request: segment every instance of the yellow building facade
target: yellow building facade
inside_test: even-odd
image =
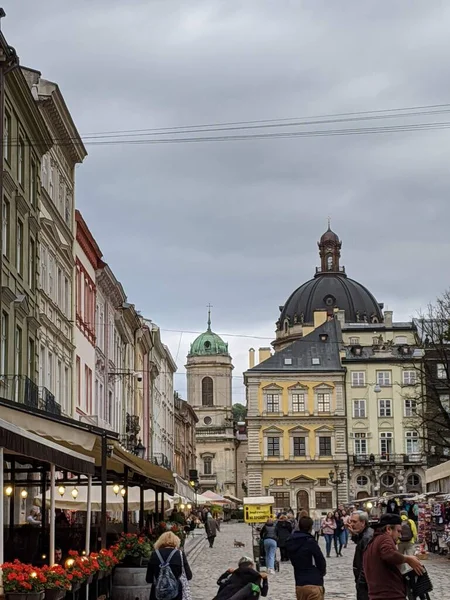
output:
[[[326,511],[347,500],[347,458],[344,386],[345,371],[340,365],[338,341],[338,326],[333,320],[321,325],[302,340],[298,341],[248,370],[244,375],[247,387],[248,425],[248,443],[247,472],[249,495],[274,495],[276,509],[302,509]]]

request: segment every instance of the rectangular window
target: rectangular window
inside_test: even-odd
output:
[[[366,433],[355,433],[354,436],[354,450],[356,455],[366,455],[367,453],[367,442]]]
[[[319,437],[319,456],[330,456],[332,455],[331,442],[331,437],[326,437],[323,436]]]
[[[60,266],[58,266],[57,269],[57,304],[60,309],[63,310],[63,277],[62,270]]]
[[[28,377],[34,381],[35,361],[35,343],[33,339],[29,337],[28,346]]]
[[[267,454],[268,456],[279,457],[280,455],[280,438],[278,437],[268,437],[267,440]]]
[[[71,311],[70,290],[69,281],[67,277],[65,275],[64,280],[64,289],[63,310],[66,317],[70,319],[71,317]]]
[[[54,299],[54,289],[55,267],[55,261],[53,256],[49,253],[48,256],[48,294],[50,298]]]
[[[414,370],[407,370],[403,371],[403,384],[406,385],[415,385],[416,383],[416,371]]]
[[[446,369],[445,365],[441,363],[438,363],[437,366],[437,378],[440,379],[445,379],[447,378]]]
[[[2,252],[5,257],[9,257],[10,249],[10,205],[8,201],[4,198],[2,206]]]
[[[360,340],[359,341],[359,337],[350,337],[349,340],[350,345],[358,345]]]
[[[70,409],[70,391],[69,393],[70,387],[70,377],[69,368],[65,366],[64,371],[64,396],[62,407],[63,405],[63,411],[67,414],[71,413],[70,412],[69,407]]]
[[[419,440],[419,436],[417,431],[405,431],[405,450],[407,455],[418,454],[420,451]]]
[[[330,394],[328,393],[318,393],[317,398],[317,409],[319,413],[329,413],[331,409],[330,402]]]
[[[296,393],[292,394],[292,410],[294,413],[301,412],[305,412],[306,409],[305,404],[305,394],[303,393]]]
[[[280,509],[285,509],[287,510],[290,506],[291,505],[289,492],[275,492],[271,494],[274,498],[274,502],[275,508]]]
[[[30,237],[29,248],[29,259],[28,280],[28,284],[31,290],[34,290],[35,286],[35,281],[36,259],[36,250],[35,241]]]
[[[81,363],[80,358],[78,355],[76,358],[76,386],[77,402],[77,406],[80,407],[81,405]]]
[[[16,267],[18,274],[23,275],[23,240],[24,230],[23,223],[19,220],[17,221],[16,242]]]
[[[9,326],[9,318],[7,312],[2,312],[1,321],[1,336],[0,359],[0,375],[7,375],[8,355],[8,348]]]
[[[49,185],[48,189],[49,195],[52,200],[54,200],[54,168],[51,163],[51,159],[50,158],[49,173]]]
[[[266,397],[266,406],[267,412],[276,413],[274,412],[279,412],[279,395],[277,394],[267,394]]]
[[[380,450],[381,458],[384,459],[389,458],[389,455],[392,454],[393,448],[393,436],[392,432],[384,432],[380,434]]]
[[[206,475],[212,475],[212,458],[210,457],[204,457],[203,462],[203,474]]]
[[[365,386],[365,372],[355,371],[353,371],[351,375],[351,383],[352,387],[356,387]]]
[[[92,370],[85,364],[85,406],[87,414],[91,414],[92,408]]]
[[[354,418],[366,418],[366,403],[365,399],[361,399],[357,400],[353,400],[353,414]]]
[[[318,481],[318,485],[321,487],[327,487],[328,483],[328,480],[325,478],[319,478]]]
[[[15,335],[15,375],[22,375],[22,329],[17,325]]]
[[[392,401],[389,399],[380,399],[379,402],[379,417],[392,417]]]
[[[306,438],[304,437],[294,437],[293,440],[293,455],[296,457],[301,457],[306,456]]]
[[[416,413],[416,401],[412,399],[405,399],[404,402],[404,416],[407,417],[413,417]]]
[[[46,387],[53,393],[55,393],[54,387],[53,376],[53,355],[49,350],[47,360],[47,370]]]
[[[19,184],[22,186],[24,185],[25,175],[25,146],[24,142],[21,138],[19,141],[18,148],[17,161],[18,159],[17,166],[17,176]]]
[[[36,164],[34,160],[32,160],[30,170],[30,202],[32,206],[36,206],[37,200],[37,169]]]
[[[390,386],[391,384],[391,371],[377,371],[376,374],[376,379],[377,385],[382,386]]]
[[[443,394],[439,395],[439,400],[442,407],[445,411],[450,412],[450,395],[448,394]]]
[[[325,510],[333,507],[332,492],[316,492],[315,497],[316,495],[316,508],[319,510]]]
[[[284,478],[277,478],[275,479],[274,480],[274,485],[277,486],[283,486],[284,484]]]
[[[9,164],[11,161],[11,141],[10,137],[11,133],[11,117],[9,113],[5,111],[4,128],[4,158]]]

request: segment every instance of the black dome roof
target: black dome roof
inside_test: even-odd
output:
[[[321,275],[303,284],[292,293],[281,311],[280,320],[281,326],[287,317],[292,325],[296,320],[311,324],[314,320],[313,314],[315,310],[325,309],[332,313],[335,308],[345,311],[345,322],[354,322],[366,320],[370,322],[383,322],[383,316],[379,305],[373,295],[362,285],[343,274],[333,273],[322,273]]]

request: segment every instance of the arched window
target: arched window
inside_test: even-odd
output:
[[[333,258],[331,254],[328,254],[326,260],[327,265],[327,269],[328,271],[332,271],[333,269]]]
[[[210,457],[204,457],[203,462],[203,474],[206,475],[211,475],[212,473],[212,458]]]
[[[202,406],[213,406],[213,381],[211,377],[204,377],[202,381]]]

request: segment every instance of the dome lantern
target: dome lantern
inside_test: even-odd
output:
[[[208,310],[207,331],[198,336],[191,345],[190,349],[189,356],[197,356],[220,355],[228,355],[228,344],[225,343],[220,336],[214,333],[211,329],[211,305],[208,305]]]

